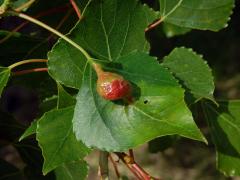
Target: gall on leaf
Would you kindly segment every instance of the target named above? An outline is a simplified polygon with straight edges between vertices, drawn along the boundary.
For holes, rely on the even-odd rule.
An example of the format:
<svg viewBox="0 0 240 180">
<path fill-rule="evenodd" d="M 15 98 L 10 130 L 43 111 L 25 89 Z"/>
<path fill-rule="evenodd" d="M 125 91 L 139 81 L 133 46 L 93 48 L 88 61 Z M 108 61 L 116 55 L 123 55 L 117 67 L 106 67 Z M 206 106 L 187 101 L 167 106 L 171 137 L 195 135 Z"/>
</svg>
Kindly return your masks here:
<svg viewBox="0 0 240 180">
<path fill-rule="evenodd" d="M 97 73 L 98 78 L 97 83 L 97 91 L 100 96 L 107 100 L 119 100 L 121 99 L 130 101 L 131 97 L 132 89 L 132 87 L 129 81 L 125 80 L 121 75 L 114 73 L 110 72 L 106 72 L 101 69 L 100 65 L 96 64 L 95 63 L 94 67 Z"/>
</svg>

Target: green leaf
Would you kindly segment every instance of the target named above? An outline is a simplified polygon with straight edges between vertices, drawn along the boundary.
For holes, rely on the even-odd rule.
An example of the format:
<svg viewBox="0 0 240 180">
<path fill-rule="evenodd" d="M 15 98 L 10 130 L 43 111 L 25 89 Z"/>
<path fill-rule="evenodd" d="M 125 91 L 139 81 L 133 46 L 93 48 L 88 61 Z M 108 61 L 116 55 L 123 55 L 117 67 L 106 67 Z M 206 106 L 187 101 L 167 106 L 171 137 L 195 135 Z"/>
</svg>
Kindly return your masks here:
<svg viewBox="0 0 240 180">
<path fill-rule="evenodd" d="M 6 4 L 11 3 L 13 4 L 11 5 L 15 8 L 27 2 L 29 0 L 0 0 L 0 5 L 4 4 L 2 3 L 8 3 Z"/>
<path fill-rule="evenodd" d="M 210 128 L 210 132 L 217 151 L 217 168 L 226 175 L 231 176 L 240 176 L 240 140 L 239 142 L 240 136 L 240 100 L 235 101 L 218 102 L 221 106 L 217 107 L 209 103 L 204 103 L 203 106 L 205 114 L 208 124 Z"/>
<path fill-rule="evenodd" d="M 7 83 L 10 76 L 10 69 L 5 67 L 1 67 L 0 65 L 0 97 L 1 95 L 3 90 Z"/>
<path fill-rule="evenodd" d="M 179 35 L 183 35 L 191 31 L 191 29 L 189 28 L 180 27 L 169 23 L 164 23 L 163 26 L 163 30 L 167 37 L 169 38 Z"/>
<path fill-rule="evenodd" d="M 211 70 L 207 64 L 202 58 L 203 57 L 199 55 L 194 52 L 190 49 L 182 48 L 175 48 L 168 56 L 164 58 L 163 65 L 164 66 L 168 68 L 183 84 L 187 91 L 191 93 L 194 97 L 196 102 L 197 101 L 201 99 L 205 98 L 209 99 L 215 102 L 213 95 L 214 89 L 214 82 Z"/>
<path fill-rule="evenodd" d="M 0 30 L 0 36 L 6 36 L 10 34 L 11 33 L 13 37 L 20 37 L 21 35 L 21 33 L 17 32 L 13 32 L 5 30 Z"/>
<path fill-rule="evenodd" d="M 76 99 L 74 98 L 64 90 L 64 89 L 59 83 L 57 84 L 58 88 L 58 96 L 57 109 L 62 108 L 63 108 L 77 104 L 76 103 Z"/>
<path fill-rule="evenodd" d="M 122 56 L 128 54 L 134 50 L 145 51 L 149 51 L 149 46 L 145 36 L 144 30 L 156 17 L 156 13 L 151 9 L 135 0 L 106 0 L 102 1 L 98 0 L 92 0 L 88 7 L 86 9 L 83 19 L 74 27 L 69 36 L 70 38 L 79 44 L 90 53 L 93 57 L 110 61 L 115 61 Z M 59 82 L 67 86 L 77 88 L 81 87 L 81 81 L 86 61 L 80 52 L 64 41 L 60 40 L 48 55 L 49 59 L 48 65 L 50 75 Z M 83 9 L 88 1 L 84 0 L 80 8 Z"/>
<path fill-rule="evenodd" d="M 25 130 L 24 135 L 23 133 L 19 139 L 19 141 L 21 141 L 27 137 L 36 133 L 37 126 L 38 120 L 34 120 L 36 121 L 33 121 L 29 127 Z"/>
<path fill-rule="evenodd" d="M 58 92 L 58 96 L 53 96 L 44 100 L 45 101 L 41 104 L 41 108 L 43 112 L 48 111 L 54 108 L 56 105 L 57 104 L 57 109 L 71 106 L 75 104 L 76 102 L 75 98 L 74 98 L 64 90 L 64 88 L 58 83 L 57 82 Z M 31 123 L 30 127 L 27 128 L 24 133 L 19 139 L 19 141 L 20 141 L 31 135 L 36 133 L 38 120 L 36 120 Z M 56 101 L 57 98 L 57 102 Z"/>
<path fill-rule="evenodd" d="M 160 4 L 160 19 L 164 22 L 173 24 L 181 27 L 197 29 L 204 30 L 208 30 L 217 31 L 227 26 L 227 23 L 232 12 L 232 8 L 234 7 L 234 0 L 197 0 L 193 1 L 189 0 L 159 0 Z"/>
<path fill-rule="evenodd" d="M 121 69 L 117 68 L 108 69 L 122 75 L 133 84 L 135 100 L 133 104 L 124 105 L 120 102 L 114 102 L 106 100 L 99 96 L 96 90 L 96 76 L 92 69 L 88 66 L 85 71 L 83 79 L 83 84 L 77 96 L 77 103 L 75 109 L 73 121 L 73 128 L 78 140 L 82 140 L 87 146 L 94 147 L 108 151 L 123 151 L 137 146 L 157 137 L 168 135 L 177 134 L 189 138 L 201 141 L 206 141 L 194 122 L 191 114 L 184 101 L 184 91 L 170 73 L 153 58 L 144 53 L 136 52 L 127 56 L 120 58 L 118 62 Z"/>
<path fill-rule="evenodd" d="M 77 160 L 81 160 L 84 157 L 89 153 L 89 149 L 85 147 L 82 143 L 77 141 L 74 134 L 73 135 L 72 127 L 73 107 L 70 107 L 62 109 L 54 110 L 48 112 L 43 115 L 38 124 L 37 131 L 37 139 L 42 150 L 44 158 L 43 173 L 46 174 L 57 167 L 64 163 L 66 163 Z"/>
<path fill-rule="evenodd" d="M 88 172 L 88 167 L 86 162 L 82 161 L 76 161 L 78 162 L 73 162 L 65 164 L 62 165 L 55 170 L 56 180 L 82 180 L 86 179 Z"/>
<path fill-rule="evenodd" d="M 46 112 L 51 110 L 57 108 L 58 96 L 56 95 L 54 95 L 50 97 L 44 99 L 42 103 L 40 105 L 40 109 L 39 107 L 40 111 L 40 115 L 42 115 Z"/>
<path fill-rule="evenodd" d="M 13 8 L 17 8 L 28 2 L 30 0 L 15 0 L 15 2 L 13 4 Z M 28 7 L 23 10 L 25 11 L 29 8 Z"/>
</svg>

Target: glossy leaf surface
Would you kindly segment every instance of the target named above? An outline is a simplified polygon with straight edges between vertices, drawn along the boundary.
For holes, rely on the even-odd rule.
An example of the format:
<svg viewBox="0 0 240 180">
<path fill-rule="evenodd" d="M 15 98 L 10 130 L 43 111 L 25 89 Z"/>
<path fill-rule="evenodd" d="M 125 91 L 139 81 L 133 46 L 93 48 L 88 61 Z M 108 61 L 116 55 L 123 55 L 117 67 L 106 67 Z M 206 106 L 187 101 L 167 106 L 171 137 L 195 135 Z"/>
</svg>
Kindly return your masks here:
<svg viewBox="0 0 240 180">
<path fill-rule="evenodd" d="M 173 77 L 169 71 L 162 66 L 153 58 L 144 53 L 135 52 L 128 56 L 120 58 L 118 68 L 113 68 L 107 69 L 119 74 L 132 83 L 134 89 L 133 94 L 135 99 L 133 103 L 126 105 L 118 101 L 108 101 L 99 96 L 96 91 L 96 76 L 92 69 L 88 66 L 84 74 L 83 84 L 77 96 L 77 102 L 74 115 L 73 124 L 74 131 L 78 139 L 83 141 L 87 146 L 94 147 L 104 150 L 111 151 L 122 151 L 137 146 L 157 137 L 167 135 L 176 134 L 196 140 L 206 141 L 194 122 L 191 114 L 184 101 L 184 91 Z"/>
<path fill-rule="evenodd" d="M 164 58 L 163 66 L 167 67 L 177 78 L 178 79 L 182 82 L 186 89 L 188 91 L 193 95 L 196 100 L 196 101 L 202 98 L 205 98 L 210 99 L 214 101 L 213 93 L 214 91 L 214 82 L 211 70 L 207 64 L 202 58 L 203 57 L 199 55 L 194 52 L 190 49 L 184 48 L 175 48 L 169 55 Z"/>
<path fill-rule="evenodd" d="M 231 176 L 240 176 L 240 140 L 239 142 L 240 136 L 240 101 L 238 100 L 233 101 L 219 102 L 220 106 L 218 108 L 210 103 L 204 103 L 203 106 L 206 118 L 210 128 L 213 142 L 214 142 L 217 152 L 217 168 L 221 171 L 226 175 Z"/>
<path fill-rule="evenodd" d="M 81 1 L 81 5 L 80 9 L 85 9 L 84 17 L 72 30 L 69 36 L 72 40 L 76 42 L 89 52 L 94 57 L 102 60 L 103 59 L 109 61 L 115 61 L 122 56 L 127 54 L 135 50 L 146 51 L 150 48 L 145 37 L 144 29 L 157 17 L 155 12 L 146 6 L 135 0 L 108 0 L 102 1 L 96 0 L 90 1 Z M 53 78 L 67 86 L 78 88 L 81 86 L 81 81 L 86 61 L 85 59 L 79 51 L 64 41 L 60 40 L 48 55 L 49 59 L 48 65 L 49 67 L 49 72 Z"/>
<path fill-rule="evenodd" d="M 187 0 L 159 0 L 160 4 L 160 19 L 164 22 L 170 23 L 182 27 L 191 28 L 195 29 L 208 30 L 217 31 L 227 26 L 227 23 L 232 12 L 232 9 L 234 5 L 234 0 L 193 0 L 195 1 Z"/>
</svg>

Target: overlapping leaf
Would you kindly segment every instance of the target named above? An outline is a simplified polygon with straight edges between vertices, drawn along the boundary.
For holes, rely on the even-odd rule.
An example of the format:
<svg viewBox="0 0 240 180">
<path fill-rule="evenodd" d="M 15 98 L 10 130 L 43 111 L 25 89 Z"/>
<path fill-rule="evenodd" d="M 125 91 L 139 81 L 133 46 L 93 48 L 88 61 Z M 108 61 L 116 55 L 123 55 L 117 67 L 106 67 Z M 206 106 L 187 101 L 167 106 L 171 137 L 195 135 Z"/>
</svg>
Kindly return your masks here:
<svg viewBox="0 0 240 180">
<path fill-rule="evenodd" d="M 189 0 L 159 0 L 160 4 L 160 17 L 163 22 L 170 23 L 178 26 L 196 29 L 207 30 L 217 31 L 227 26 L 227 22 L 230 18 L 228 17 L 231 15 L 234 4 L 234 0 L 197 0 L 193 1 Z"/>
<path fill-rule="evenodd" d="M 83 84 L 78 94 L 73 121 L 73 128 L 78 140 L 82 140 L 87 146 L 96 147 L 103 150 L 112 151 L 122 151 L 137 146 L 157 137 L 167 135 L 176 134 L 196 140 L 206 141 L 195 124 L 189 111 L 184 101 L 184 91 L 170 73 L 153 58 L 144 53 L 137 52 L 130 55 L 120 58 L 119 61 L 121 68 L 108 69 L 121 74 L 135 86 L 134 95 L 136 100 L 131 105 L 123 105 L 119 102 L 113 102 L 105 100 L 96 93 L 96 77 L 92 69 L 88 66 L 84 74 Z"/>
<path fill-rule="evenodd" d="M 61 92 L 63 91 L 63 89 L 62 87 L 60 91 L 59 89 L 59 95 L 60 96 L 55 96 L 55 95 L 49 98 L 46 98 L 40 105 L 40 116 L 44 114 L 44 113 L 53 109 L 56 108 L 59 103 L 60 102 L 59 97 L 62 97 L 65 92 L 63 93 L 60 93 Z M 35 134 L 37 129 L 37 126 L 39 119 L 35 119 L 37 120 L 34 120 L 31 124 L 25 131 L 21 136 L 19 139 L 19 141 L 21 141 L 31 135 Z M 68 103 L 72 100 L 68 101 L 67 100 L 66 104 L 70 104 Z M 62 104 L 62 99 L 61 102 Z M 63 99 L 65 99 L 64 97 Z M 72 103 L 71 105 L 73 105 Z"/>
<path fill-rule="evenodd" d="M 166 36 L 169 38 L 179 35 L 183 35 L 191 31 L 191 29 L 190 28 L 180 27 L 179 26 L 168 23 L 164 23 L 163 26 L 163 30 Z"/>
<path fill-rule="evenodd" d="M 74 98 L 64 90 L 64 89 L 59 83 L 57 84 L 58 88 L 58 98 L 57 105 L 57 109 L 62 108 L 64 108 L 70 106 L 75 105 L 76 101 L 76 99 Z"/>
<path fill-rule="evenodd" d="M 72 129 L 72 122 L 75 100 L 72 96 L 67 93 L 59 83 L 58 85 L 58 95 L 57 108 L 44 114 L 38 121 L 37 126 L 37 139 L 42 150 L 44 158 L 43 173 L 45 174 L 61 165 L 63 166 L 73 161 L 81 160 L 88 154 L 90 150 L 84 145 L 80 142 L 77 141 Z"/>
<path fill-rule="evenodd" d="M 27 137 L 36 133 L 37 125 L 38 121 L 36 120 L 31 123 L 31 124 L 25 131 L 21 136 L 19 139 L 19 141 L 21 141 Z"/>
<path fill-rule="evenodd" d="M 11 1 L 12 5 L 12 8 L 16 8 L 26 3 L 28 0 L 13 0 Z M 0 0 L 0 5 L 2 5 L 2 2 L 3 4 L 5 0 Z"/>
<path fill-rule="evenodd" d="M 86 163 L 87 162 L 81 161 L 77 161 L 75 162 L 67 163 L 62 165 L 59 167 L 54 171 L 56 176 L 56 180 L 82 180 L 86 179 L 88 172 L 88 167 Z"/>
<path fill-rule="evenodd" d="M 189 92 L 193 94 L 194 98 L 197 100 L 204 98 L 210 99 L 214 101 L 213 93 L 214 91 L 214 84 L 213 77 L 211 71 L 209 67 L 199 54 L 198 55 L 190 49 L 182 48 L 175 48 L 168 56 L 164 58 L 164 60 L 163 65 L 169 69 L 179 80 L 181 80 L 184 85 Z"/>
<path fill-rule="evenodd" d="M 217 151 L 217 168 L 221 171 L 226 175 L 231 176 L 240 176 L 240 140 L 239 142 L 240 136 L 240 100 L 235 100 L 237 101 L 232 101 L 220 102 L 220 106 L 218 108 L 210 103 L 204 103 L 203 106 L 206 118 L 208 122 L 211 131 L 212 139 L 216 147 Z"/>
<path fill-rule="evenodd" d="M 144 29 L 156 18 L 156 13 L 146 6 L 144 6 L 139 2 L 135 0 L 106 0 L 102 1 L 98 0 L 87 1 L 85 0 L 81 2 L 80 10 L 85 8 L 83 19 L 74 27 L 69 36 L 73 40 L 79 44 L 93 56 L 99 59 L 103 59 L 111 61 L 115 61 L 123 55 L 125 55 L 134 50 L 147 51 L 149 46 L 145 37 Z M 85 59 L 80 52 L 67 43 L 61 40 L 52 50 L 48 55 L 49 59 L 49 71 L 53 78 L 67 86 L 78 88 L 81 86 L 81 79 L 85 65 Z"/>
<path fill-rule="evenodd" d="M 8 81 L 10 74 L 10 69 L 9 68 L 1 67 L 0 68 L 0 97 L 2 93 L 2 92 Z"/>
<path fill-rule="evenodd" d="M 74 107 L 62 108 L 64 109 L 53 110 L 44 114 L 44 115 L 40 120 L 38 124 L 37 131 L 37 139 L 41 148 L 43 152 L 44 159 L 43 172 L 45 174 L 49 172 L 64 163 L 70 162 L 75 160 L 79 160 L 86 156 L 89 152 L 89 149 L 85 147 L 82 143 L 77 141 L 75 136 L 72 130 L 72 121 Z"/>
</svg>

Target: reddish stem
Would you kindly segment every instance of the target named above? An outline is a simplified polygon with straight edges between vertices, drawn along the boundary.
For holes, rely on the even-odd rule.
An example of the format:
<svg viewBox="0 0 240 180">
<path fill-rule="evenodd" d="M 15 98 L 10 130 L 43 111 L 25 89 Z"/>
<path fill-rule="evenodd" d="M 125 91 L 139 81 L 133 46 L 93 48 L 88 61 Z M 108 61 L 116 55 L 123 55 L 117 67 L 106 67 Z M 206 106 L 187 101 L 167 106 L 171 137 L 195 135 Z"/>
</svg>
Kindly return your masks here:
<svg viewBox="0 0 240 180">
<path fill-rule="evenodd" d="M 48 68 L 33 68 L 35 69 L 24 70 L 12 72 L 14 76 L 15 75 L 22 75 L 35 72 L 47 72 L 48 70 Z"/>
<path fill-rule="evenodd" d="M 58 7 L 53 8 L 46 11 L 40 13 L 35 16 L 34 17 L 34 18 L 38 18 L 49 15 L 54 13 L 61 12 L 65 12 L 66 10 L 69 6 L 67 3 L 66 5 Z M 29 21 L 26 21 L 22 23 L 11 31 L 12 32 L 7 35 L 7 36 L 0 40 L 0 44 L 4 42 L 10 38 L 14 33 L 15 32 L 19 31 L 21 29 L 29 23 Z"/>
<path fill-rule="evenodd" d="M 74 0 L 70 0 L 70 2 L 77 15 L 80 20 L 81 18 L 81 14 L 80 10 L 77 5 L 75 1 Z"/>
<path fill-rule="evenodd" d="M 133 149 L 129 149 L 129 154 L 132 159 L 135 160 L 134 155 Z"/>
<path fill-rule="evenodd" d="M 22 28 L 27 24 L 28 24 L 28 22 L 24 22 L 15 28 L 8 34 L 3 38 L 0 40 L 0 44 L 4 42 L 10 38 L 14 33 L 18 31 Z"/>
<path fill-rule="evenodd" d="M 117 177 L 119 180 L 120 178 L 121 177 L 119 172 L 118 169 L 117 165 L 113 158 L 112 158 L 111 154 L 109 154 L 109 158 L 112 163 L 113 166 Z"/>
<path fill-rule="evenodd" d="M 145 32 L 146 32 L 154 28 L 162 22 L 162 19 L 161 18 L 159 19 L 153 23 L 148 26 L 145 30 Z"/>
<path fill-rule="evenodd" d="M 37 18 L 44 16 L 45 16 L 56 13 L 60 12 L 64 12 L 69 8 L 69 4 L 67 4 L 53 8 L 50 9 L 46 11 L 42 12 L 41 12 L 35 16 L 32 17 Z"/>
<path fill-rule="evenodd" d="M 131 171 L 139 180 L 161 180 L 157 178 L 155 178 L 150 175 L 142 168 L 135 162 L 133 158 L 125 153 L 117 152 L 115 153 L 124 163 Z"/>
<path fill-rule="evenodd" d="M 57 30 L 61 28 L 65 21 L 66 21 L 73 11 L 71 8 L 61 20 L 55 28 Z M 53 34 L 52 34 L 46 39 L 49 40 L 53 37 Z"/>
<path fill-rule="evenodd" d="M 50 34 L 47 38 L 48 39 L 45 39 L 41 42 L 32 48 L 28 51 L 25 57 L 27 57 L 38 48 L 43 44 L 46 42 L 51 40 L 52 37 L 53 39 L 54 34 Z M 68 12 L 62 19 L 56 27 L 55 29 L 57 30 L 61 28 L 64 23 L 68 18 L 71 14 L 73 10 L 71 8 Z"/>
</svg>

